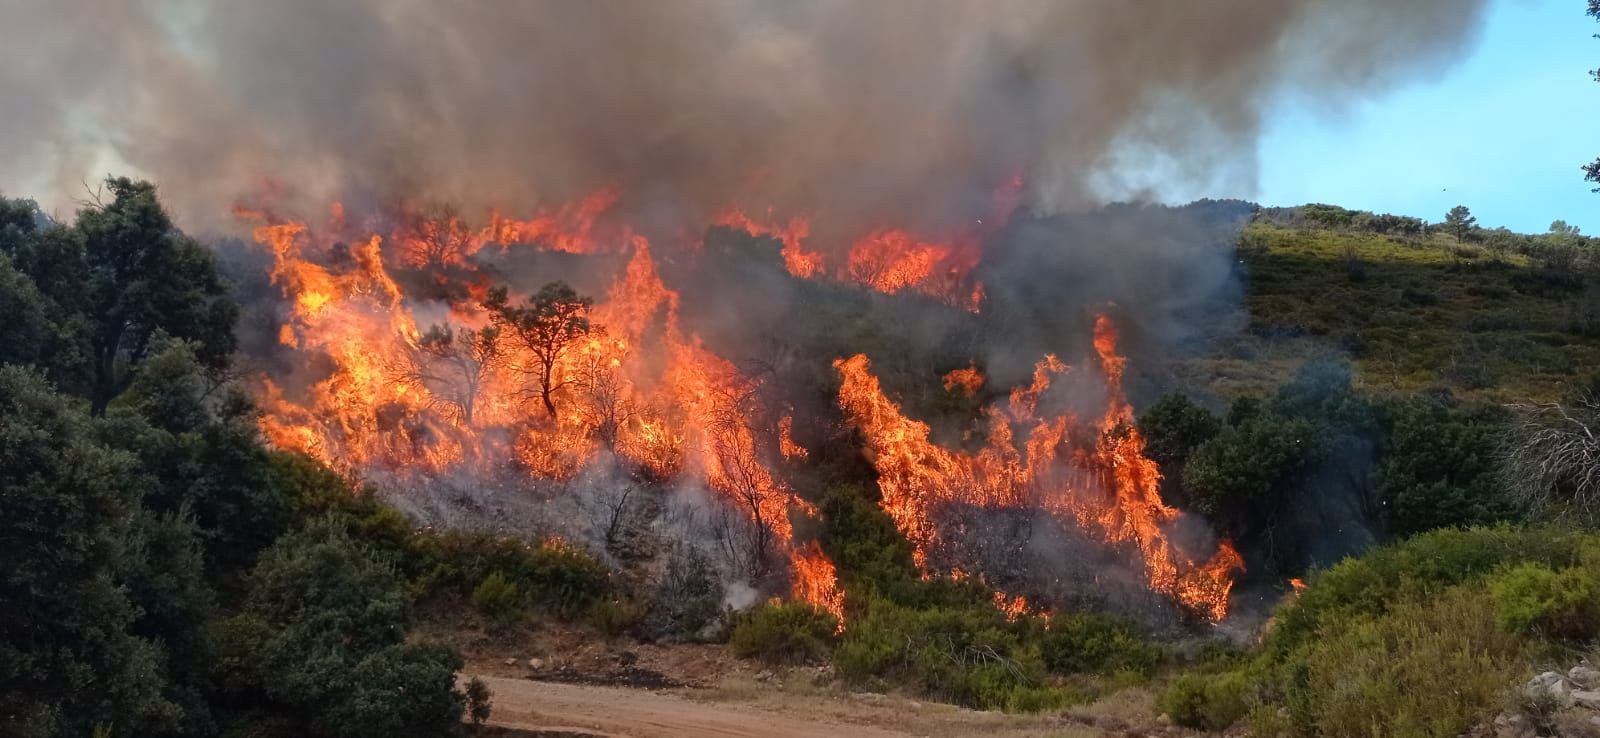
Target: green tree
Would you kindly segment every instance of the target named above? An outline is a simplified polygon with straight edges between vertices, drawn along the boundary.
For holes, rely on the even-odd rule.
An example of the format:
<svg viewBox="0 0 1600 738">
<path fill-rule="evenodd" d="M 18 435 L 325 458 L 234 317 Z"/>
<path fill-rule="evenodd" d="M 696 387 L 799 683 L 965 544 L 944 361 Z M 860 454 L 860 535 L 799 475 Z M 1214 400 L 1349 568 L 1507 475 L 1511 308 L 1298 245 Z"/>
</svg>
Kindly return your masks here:
<svg viewBox="0 0 1600 738">
<path fill-rule="evenodd" d="M 1183 480 L 1191 504 L 1196 511 L 1214 519 L 1227 519 L 1239 510 L 1260 501 L 1292 479 L 1314 459 L 1318 449 L 1318 436 L 1314 424 L 1302 418 L 1286 416 L 1274 411 L 1262 411 L 1236 426 L 1229 427 L 1196 448 L 1188 460 Z"/>
<path fill-rule="evenodd" d="M 1391 407 L 1379 475 L 1379 490 L 1383 503 L 1383 520 L 1388 534 L 1401 537 L 1440 527 L 1482 524 L 1512 518 L 1515 509 L 1500 481 L 1497 459 L 1500 429 L 1496 426 L 1455 419 L 1441 406 L 1434 402 L 1414 401 Z"/>
<path fill-rule="evenodd" d="M 0 732 L 9 735 L 87 735 L 97 727 L 114 735 L 149 734 L 174 727 L 181 716 L 180 708 L 163 697 L 162 653 L 155 644 L 128 632 L 139 614 L 116 577 L 139 505 L 123 482 L 137 468 L 133 458 L 94 441 L 90 420 L 33 373 L 19 367 L 0 367 Z"/>
<path fill-rule="evenodd" d="M 1585 180 L 1597 185 L 1593 191 L 1600 192 L 1600 157 L 1593 162 L 1581 167 L 1585 174 Z M 1600 20 L 1600 0 L 1589 0 L 1588 4 L 1587 13 L 1590 17 Z M 1600 69 L 1590 71 L 1596 81 L 1600 81 Z"/>
<path fill-rule="evenodd" d="M 0 251 L 0 316 L 5 316 L 0 322 L 0 363 L 33 364 L 39 361 L 42 351 L 55 329 L 49 318 L 49 302 L 26 275 L 14 268 L 10 256 Z"/>
<path fill-rule="evenodd" d="M 459 656 L 443 646 L 405 642 L 411 607 L 402 579 L 373 551 L 348 536 L 342 521 L 323 519 L 282 538 L 265 553 L 253 573 L 246 611 L 225 625 L 221 649 L 226 655 L 219 676 L 235 703 L 252 704 L 291 718 L 299 735 L 381 738 L 397 735 L 452 736 L 459 727 L 466 699 L 455 687 L 455 672 L 462 666 Z"/>
<path fill-rule="evenodd" d="M 1476 219 L 1465 205 L 1457 205 L 1447 212 L 1444 223 L 1445 228 L 1457 238 L 1458 244 L 1476 228 Z"/>
<path fill-rule="evenodd" d="M 238 311 L 216 271 L 210 251 L 178 231 L 157 200 L 155 185 L 112 177 L 105 182 L 113 201 L 81 210 L 75 228 L 81 238 L 86 275 L 79 304 L 89 327 L 92 374 L 90 398 L 92 413 L 98 416 L 132 382 L 159 332 L 195 342 L 198 359 L 211 370 L 224 368 L 234 347 L 233 327 Z M 50 292 L 59 299 L 67 293 Z"/>
<path fill-rule="evenodd" d="M 580 296 L 565 282 L 554 282 L 545 285 L 522 306 L 512 304 L 504 287 L 492 288 L 483 306 L 490 311 L 496 324 L 514 336 L 534 357 L 534 365 L 523 370 L 533 376 L 543 405 L 552 419 L 556 414 L 554 394 L 571 381 L 556 377 L 555 366 L 560 357 L 573 342 L 601 329 L 591 323 L 589 315 L 594 299 Z"/>
</svg>

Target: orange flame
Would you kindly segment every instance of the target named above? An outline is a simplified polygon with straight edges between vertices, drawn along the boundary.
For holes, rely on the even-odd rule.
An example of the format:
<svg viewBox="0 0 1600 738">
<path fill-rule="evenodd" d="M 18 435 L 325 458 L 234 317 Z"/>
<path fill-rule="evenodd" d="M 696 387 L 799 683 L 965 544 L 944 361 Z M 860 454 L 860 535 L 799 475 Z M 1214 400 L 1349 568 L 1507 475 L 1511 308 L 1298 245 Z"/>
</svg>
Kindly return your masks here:
<svg viewBox="0 0 1600 738">
<path fill-rule="evenodd" d="M 943 385 L 946 392 L 953 394 L 961 394 L 967 397 L 975 396 L 981 389 L 985 381 L 984 375 L 974 365 L 969 367 L 954 369 L 943 376 Z"/>
<path fill-rule="evenodd" d="M 785 262 L 786 269 L 793 275 L 800 278 L 810 278 L 822 272 L 824 258 L 822 253 L 805 249 L 800 243 L 810 235 L 809 223 L 803 218 L 792 218 L 782 227 L 757 223 L 739 210 L 730 210 L 719 216 L 713 224 L 742 229 L 753 236 L 775 238 L 782 244 L 781 254 Z"/>
<path fill-rule="evenodd" d="M 883 507 L 914 546 L 914 560 L 926 572 L 930 552 L 938 548 L 944 534 L 929 513 L 943 503 L 957 502 L 987 508 L 1034 507 L 1103 537 L 1110 544 L 1130 544 L 1140 552 L 1149 586 L 1195 612 L 1216 620 L 1225 617 L 1233 573 L 1243 562 L 1226 540 L 1208 562 L 1198 563 L 1171 545 L 1163 528 L 1179 515 L 1158 498 L 1159 469 L 1144 453 L 1144 441 L 1132 424 L 1133 415 L 1120 386 L 1124 360 L 1115 354 L 1115 330 L 1103 315 L 1097 322 L 1095 344 L 1106 379 L 1109 408 L 1092 426 L 1095 440 L 1085 448 L 1069 448 L 1068 435 L 1078 424 L 1072 415 L 1040 416 L 1038 399 L 1067 367 L 1051 355 L 1038 363 L 1032 384 L 1012 390 L 1007 408 L 988 407 L 988 444 L 976 453 L 952 451 L 931 443 L 927 424 L 908 418 L 883 392 L 864 354 L 834 362 L 843 380 L 838 400 L 847 417 L 864 433 L 878 474 Z M 1020 428 L 1026 437 L 1019 443 L 1016 429 Z"/>
<path fill-rule="evenodd" d="M 573 252 L 632 249 L 630 259 L 590 318 L 605 329 L 580 338 L 560 354 L 553 370 L 557 410 L 555 417 L 530 407 L 525 376 L 536 360 L 528 347 L 483 330 L 489 317 L 475 305 L 453 305 L 443 326 L 419 326 L 411 305 L 386 268 L 380 235 L 351 237 L 341 213 L 321 235 L 299 222 L 273 222 L 265 213 L 240 211 L 240 216 L 256 222 L 255 239 L 273 254 L 272 278 L 291 304 L 279 336 L 284 346 L 324 359 L 331 372 L 294 396 L 267 377 L 259 381 L 263 433 L 276 446 L 301 451 L 348 472 L 387 468 L 430 472 L 511 457 L 533 477 L 567 480 L 609 448 L 619 457 L 662 478 L 683 475 L 702 481 L 770 537 L 773 553 L 788 555 L 796 596 L 840 615 L 843 607 L 831 564 L 817 547 L 796 546 L 790 513 L 813 514 L 764 459 L 766 447 L 804 453 L 788 436 L 790 420 L 774 431 L 757 426 L 757 384 L 677 328 L 678 295 L 663 285 L 646 239 L 623 231 L 616 245 L 593 239 L 594 219 L 615 202 L 615 193 L 602 193 L 527 222 L 497 218 L 489 229 L 472 236 L 453 215 L 397 230 L 401 258 L 415 265 L 468 267 L 467 258 L 484 244 L 532 242 L 539 248 Z"/>
</svg>

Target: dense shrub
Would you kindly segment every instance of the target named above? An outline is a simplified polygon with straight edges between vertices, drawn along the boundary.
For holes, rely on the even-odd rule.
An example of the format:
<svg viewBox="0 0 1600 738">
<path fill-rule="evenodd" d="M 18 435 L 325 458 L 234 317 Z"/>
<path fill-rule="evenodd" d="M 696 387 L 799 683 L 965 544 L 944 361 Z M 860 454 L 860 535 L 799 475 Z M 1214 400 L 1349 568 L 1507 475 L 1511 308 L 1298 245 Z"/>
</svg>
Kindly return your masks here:
<svg viewBox="0 0 1600 738">
<path fill-rule="evenodd" d="M 1513 518 L 1516 512 L 1498 476 L 1497 452 L 1501 428 L 1496 424 L 1454 417 L 1439 403 L 1421 401 L 1396 403 L 1386 407 L 1387 431 L 1379 473 L 1379 492 L 1383 502 L 1382 518 L 1388 533 L 1399 537 L 1437 528 L 1491 523 Z"/>
<path fill-rule="evenodd" d="M 425 533 L 414 536 L 403 553 L 403 566 L 415 576 L 418 588 L 423 595 L 448 594 L 470 596 L 472 589 L 495 572 L 519 589 L 532 607 L 562 618 L 572 618 L 584 613 L 610 591 L 608 569 L 587 553 L 556 539 L 537 543 L 470 532 L 446 531 Z"/>
<path fill-rule="evenodd" d="M 1317 435 L 1310 421 L 1273 412 L 1260 412 L 1226 429 L 1194 450 L 1184 471 L 1183 481 L 1190 503 L 1195 510 L 1208 516 L 1223 516 L 1233 509 L 1250 505 L 1272 492 L 1274 487 L 1288 480 L 1308 465 L 1318 451 Z"/>
<path fill-rule="evenodd" d="M 1233 672 L 1219 675 L 1207 674 L 1183 674 L 1176 678 L 1157 698 L 1157 708 L 1179 725 L 1204 730 L 1224 730 L 1246 715 L 1250 707 L 1247 698 L 1250 687 L 1249 680 L 1241 673 Z"/>
<path fill-rule="evenodd" d="M 1275 625 L 1265 641 L 1269 652 L 1280 657 L 1315 640 L 1323 625 L 1365 616 L 1384 614 L 1391 605 L 1432 596 L 1452 586 L 1484 578 L 1504 566 L 1528 562 L 1559 568 L 1575 565 L 1595 541 L 1583 535 L 1538 528 L 1495 527 L 1435 530 L 1345 561 L 1313 577 L 1310 586 L 1301 596 L 1278 611 Z"/>
<path fill-rule="evenodd" d="M 1380 615 L 1327 623 L 1315 643 L 1279 668 L 1262 685 L 1278 690 L 1277 698 L 1289 708 L 1289 731 L 1297 735 L 1336 738 L 1423 736 L 1446 738 L 1457 736 L 1494 713 L 1521 670 L 1519 641 L 1493 626 L 1489 599 L 1480 587 L 1464 586 L 1450 589 L 1429 598 L 1406 601 Z"/>
<path fill-rule="evenodd" d="M 1541 564 L 1522 564 L 1496 575 L 1490 582 L 1496 624 L 1503 630 L 1513 633 L 1534 633 L 1571 641 L 1582 641 L 1600 634 L 1600 596 L 1593 573 L 1577 567 L 1556 571 Z"/>
<path fill-rule="evenodd" d="M 1041 643 L 1042 657 L 1046 668 L 1055 673 L 1091 673 L 1110 674 L 1118 672 L 1149 673 L 1162 657 L 1159 648 L 1140 639 L 1126 620 L 1106 614 L 1086 613 L 1053 617 Z"/>
<path fill-rule="evenodd" d="M 795 664 L 816 663 L 825 659 L 832 650 L 838 622 L 832 615 L 803 602 L 764 605 L 736 619 L 728 642 L 735 654 L 744 658 L 756 658 L 772 664 Z"/>
<path fill-rule="evenodd" d="M 880 599 L 869 603 L 864 614 L 852 621 L 835 653 L 834 663 L 839 675 L 849 683 L 871 687 L 891 683 L 909 685 L 922 694 L 968 706 L 985 709 L 1043 709 L 1062 705 L 1073 699 L 1071 694 L 1046 688 L 1045 669 L 1036 644 L 1023 637 L 1028 625 L 1009 622 L 991 606 L 909 609 Z"/>
<path fill-rule="evenodd" d="M 470 602 L 478 612 L 495 621 L 504 623 L 514 619 L 526 609 L 526 598 L 520 587 L 508 579 L 497 569 L 483 579 L 471 593 Z"/>
</svg>

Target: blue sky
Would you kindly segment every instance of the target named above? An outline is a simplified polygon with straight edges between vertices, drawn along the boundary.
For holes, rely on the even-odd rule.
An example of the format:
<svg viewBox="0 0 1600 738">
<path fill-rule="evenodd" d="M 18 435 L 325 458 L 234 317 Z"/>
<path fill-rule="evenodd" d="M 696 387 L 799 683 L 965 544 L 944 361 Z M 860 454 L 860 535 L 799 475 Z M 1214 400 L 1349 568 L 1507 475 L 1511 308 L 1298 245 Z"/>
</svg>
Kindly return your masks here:
<svg viewBox="0 0 1600 738">
<path fill-rule="evenodd" d="M 1347 207 L 1418 216 L 1436 222 L 1455 204 L 1467 204 L 1485 227 L 1504 225 L 1518 231 L 1542 232 L 1558 217 L 1600 236 L 1600 194 L 1593 193 L 1577 168 L 1600 154 L 1600 88 L 1587 71 L 1600 66 L 1600 24 L 1586 17 L 1582 0 L 1494 0 L 1475 48 L 1445 73 L 1360 102 L 1338 118 L 1287 103 L 1269 114 L 1260 148 L 1260 189 L 1252 199 L 1270 206 L 1322 201 Z"/>
</svg>

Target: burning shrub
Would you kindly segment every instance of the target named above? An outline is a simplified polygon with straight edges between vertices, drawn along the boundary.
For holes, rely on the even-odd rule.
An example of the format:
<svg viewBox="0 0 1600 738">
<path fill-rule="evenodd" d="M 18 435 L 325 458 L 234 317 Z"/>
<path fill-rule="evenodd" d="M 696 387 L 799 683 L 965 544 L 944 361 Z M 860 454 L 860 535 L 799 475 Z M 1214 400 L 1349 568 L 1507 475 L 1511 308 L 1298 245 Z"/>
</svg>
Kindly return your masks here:
<svg viewBox="0 0 1600 738">
<path fill-rule="evenodd" d="M 839 623 L 831 614 L 803 602 L 765 605 L 738 617 L 731 631 L 729 643 L 735 654 L 743 658 L 756 658 L 772 664 L 800 664 L 821 662 L 831 653 Z"/>
<path fill-rule="evenodd" d="M 1570 641 L 1582 641 L 1594 637 L 1600 629 L 1600 592 L 1597 592 L 1593 574 L 1578 567 L 1555 571 L 1541 564 L 1523 564 L 1498 574 L 1489 584 L 1494 604 L 1494 618 L 1497 626 L 1509 633 L 1535 633 Z"/>
</svg>

